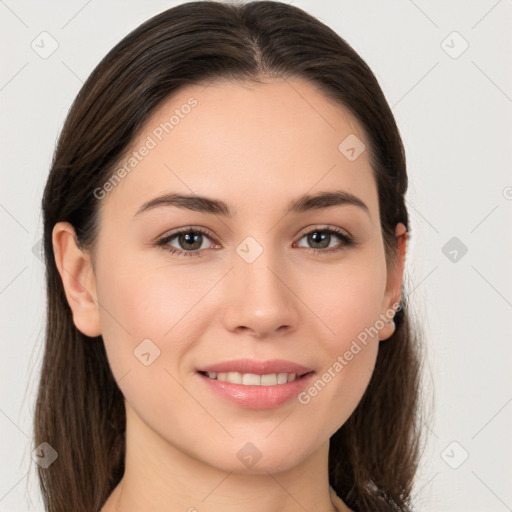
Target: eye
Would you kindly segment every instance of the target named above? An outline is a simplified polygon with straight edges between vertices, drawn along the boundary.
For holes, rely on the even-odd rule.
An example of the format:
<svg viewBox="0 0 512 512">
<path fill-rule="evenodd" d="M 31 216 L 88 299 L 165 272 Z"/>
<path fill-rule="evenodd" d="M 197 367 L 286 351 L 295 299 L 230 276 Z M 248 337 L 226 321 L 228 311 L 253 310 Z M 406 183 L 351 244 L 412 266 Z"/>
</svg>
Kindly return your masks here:
<svg viewBox="0 0 512 512">
<path fill-rule="evenodd" d="M 211 240 L 213 237 L 207 232 L 199 228 L 187 227 L 160 239 L 156 245 L 173 254 L 181 256 L 202 256 L 204 248 L 203 244 L 205 237 Z M 335 228 L 326 226 L 321 226 L 307 232 L 300 237 L 299 242 L 304 239 L 314 247 L 305 247 L 305 249 L 314 253 L 328 253 L 337 252 L 356 244 L 352 237 L 339 228 Z M 340 241 L 336 246 L 332 247 L 331 243 L 335 239 Z M 169 244 L 176 239 L 178 247 Z M 294 246 L 304 248 L 303 246 L 294 244 Z"/>
<path fill-rule="evenodd" d="M 198 250 L 204 248 L 202 242 L 204 241 L 204 237 L 210 238 L 209 234 L 205 231 L 201 229 L 189 227 L 164 237 L 157 242 L 157 245 L 168 251 L 172 254 L 175 254 L 187 256 L 200 256 L 203 254 Z M 181 247 L 189 250 L 181 250 L 169 245 L 170 242 L 175 239 L 176 238 L 179 245 Z"/>
<path fill-rule="evenodd" d="M 356 245 L 351 236 L 339 228 L 335 228 L 326 226 L 321 226 L 309 231 L 302 236 L 299 241 L 306 238 L 307 243 L 312 245 L 312 248 L 305 247 L 307 250 L 316 253 L 322 252 L 325 253 L 337 252 L 347 247 Z M 342 242 L 334 247 L 330 243 L 336 238 Z"/>
</svg>

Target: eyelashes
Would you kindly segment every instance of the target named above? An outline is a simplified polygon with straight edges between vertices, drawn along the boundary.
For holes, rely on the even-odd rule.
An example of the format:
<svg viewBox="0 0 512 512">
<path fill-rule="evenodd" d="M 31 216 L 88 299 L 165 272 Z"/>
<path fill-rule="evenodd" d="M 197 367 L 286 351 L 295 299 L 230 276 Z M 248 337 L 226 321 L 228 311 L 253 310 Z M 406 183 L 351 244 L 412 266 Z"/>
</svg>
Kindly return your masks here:
<svg viewBox="0 0 512 512">
<path fill-rule="evenodd" d="M 200 228 L 191 227 L 187 227 L 160 238 L 156 243 L 157 246 L 174 255 L 189 257 L 198 257 L 203 256 L 206 249 L 201 249 L 202 243 L 202 237 L 213 239 L 210 233 Z M 329 254 L 336 253 L 357 245 L 353 238 L 344 231 L 339 228 L 327 226 L 320 226 L 303 233 L 298 240 L 307 239 L 307 243 L 316 244 L 321 244 L 327 240 L 329 246 L 333 236 L 341 242 L 335 247 L 320 248 L 302 247 L 298 248 L 314 254 L 320 254 L 325 253 Z M 199 247 L 195 247 L 188 251 L 176 248 L 168 244 L 176 238 L 179 244 L 185 244 L 197 245 L 199 241 Z"/>
</svg>

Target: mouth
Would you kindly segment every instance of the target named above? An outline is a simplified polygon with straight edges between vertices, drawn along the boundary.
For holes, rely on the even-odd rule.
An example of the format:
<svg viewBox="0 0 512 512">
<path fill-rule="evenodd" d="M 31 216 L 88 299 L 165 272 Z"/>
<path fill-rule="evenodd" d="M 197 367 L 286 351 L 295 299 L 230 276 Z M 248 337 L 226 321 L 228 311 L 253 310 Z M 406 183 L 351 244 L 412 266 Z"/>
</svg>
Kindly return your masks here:
<svg viewBox="0 0 512 512">
<path fill-rule="evenodd" d="M 215 372 L 200 371 L 198 372 L 212 380 L 247 386 L 276 386 L 285 384 L 299 380 L 314 372 L 310 371 L 299 373 L 288 373 L 284 372 L 280 373 L 272 373 L 260 375 L 255 373 L 227 372 Z"/>
<path fill-rule="evenodd" d="M 292 402 L 314 379 L 315 371 L 288 361 L 279 360 L 267 361 L 257 361 L 247 359 L 220 363 L 197 371 L 196 374 L 205 386 L 205 390 L 239 407 L 256 410 L 268 410 Z"/>
</svg>

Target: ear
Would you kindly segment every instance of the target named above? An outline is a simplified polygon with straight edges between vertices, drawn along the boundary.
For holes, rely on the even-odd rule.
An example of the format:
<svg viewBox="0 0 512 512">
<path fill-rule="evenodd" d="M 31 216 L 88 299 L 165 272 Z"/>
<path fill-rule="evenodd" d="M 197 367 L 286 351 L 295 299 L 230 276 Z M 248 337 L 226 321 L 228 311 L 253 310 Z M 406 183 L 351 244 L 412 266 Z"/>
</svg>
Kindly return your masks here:
<svg viewBox="0 0 512 512">
<path fill-rule="evenodd" d="M 60 275 L 67 300 L 73 315 L 73 321 L 77 329 L 87 336 L 94 337 L 101 335 L 99 316 L 99 306 L 96 296 L 96 283 L 89 253 L 79 248 L 76 242 L 76 235 L 73 226 L 66 222 L 57 222 L 54 227 L 52 233 L 52 241 L 56 265 Z"/>
<path fill-rule="evenodd" d="M 403 223 L 397 223 L 395 230 L 395 235 L 397 238 L 397 248 L 396 263 L 389 266 L 386 288 L 382 308 L 382 316 L 385 326 L 380 330 L 379 337 L 381 341 L 389 338 L 393 334 L 395 327 L 389 320 L 392 320 L 391 311 L 396 311 L 396 306 L 400 301 L 402 290 L 402 286 L 405 264 L 407 240 L 407 229 Z"/>
</svg>

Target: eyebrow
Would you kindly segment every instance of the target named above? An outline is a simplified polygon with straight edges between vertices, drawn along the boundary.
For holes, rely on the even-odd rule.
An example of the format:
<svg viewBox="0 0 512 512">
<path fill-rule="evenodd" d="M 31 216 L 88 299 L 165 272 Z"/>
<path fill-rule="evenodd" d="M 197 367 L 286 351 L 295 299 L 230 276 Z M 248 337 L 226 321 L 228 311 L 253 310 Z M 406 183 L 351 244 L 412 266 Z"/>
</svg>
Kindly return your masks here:
<svg viewBox="0 0 512 512">
<path fill-rule="evenodd" d="M 135 216 L 152 209 L 164 206 L 193 210 L 201 213 L 212 214 L 231 218 L 238 212 L 222 200 L 210 198 L 193 194 L 186 194 L 168 193 L 145 202 L 136 212 Z M 305 194 L 294 200 L 289 203 L 286 213 L 304 213 L 309 211 L 325 209 L 340 206 L 356 206 L 367 213 L 371 217 L 368 206 L 359 198 L 351 193 L 341 190 L 335 190 L 311 194 Z"/>
</svg>

